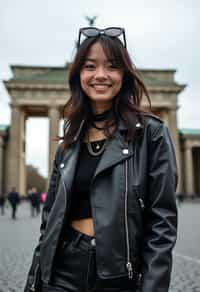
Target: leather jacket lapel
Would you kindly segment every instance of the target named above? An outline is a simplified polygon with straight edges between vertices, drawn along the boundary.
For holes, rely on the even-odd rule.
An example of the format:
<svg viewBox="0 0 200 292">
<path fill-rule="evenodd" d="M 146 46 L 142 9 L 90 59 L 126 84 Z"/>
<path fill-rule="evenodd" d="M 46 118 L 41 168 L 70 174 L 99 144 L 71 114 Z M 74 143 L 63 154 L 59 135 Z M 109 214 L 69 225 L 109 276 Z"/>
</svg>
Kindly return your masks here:
<svg viewBox="0 0 200 292">
<path fill-rule="evenodd" d="M 110 167 L 118 163 L 127 159 L 133 155 L 133 150 L 132 143 L 127 143 L 124 139 L 124 133 L 127 129 L 126 126 L 122 120 L 120 120 L 118 129 L 116 133 L 112 139 L 109 139 L 107 146 L 103 154 L 95 172 L 93 179 L 101 172 Z M 74 146 L 68 149 L 64 155 L 62 162 L 60 164 L 59 168 L 67 190 L 71 188 L 76 168 L 76 166 L 80 150 L 80 142 L 78 134 L 79 134 L 80 130 L 83 126 L 84 120 L 83 120 L 75 140 Z"/>
<path fill-rule="evenodd" d="M 96 169 L 93 179 L 101 172 L 110 167 L 122 161 L 127 159 L 133 155 L 133 147 L 129 147 L 131 146 L 125 141 L 123 136 L 121 135 L 119 131 L 117 131 L 116 135 L 111 139 L 109 140 L 106 148 Z"/>
</svg>

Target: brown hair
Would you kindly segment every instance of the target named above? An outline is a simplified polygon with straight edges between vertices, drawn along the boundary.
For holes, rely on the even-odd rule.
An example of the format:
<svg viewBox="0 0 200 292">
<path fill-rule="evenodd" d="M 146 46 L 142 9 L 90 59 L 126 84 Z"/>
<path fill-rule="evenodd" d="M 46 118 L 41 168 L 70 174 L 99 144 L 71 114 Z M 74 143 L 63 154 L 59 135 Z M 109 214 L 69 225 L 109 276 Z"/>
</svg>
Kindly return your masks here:
<svg viewBox="0 0 200 292">
<path fill-rule="evenodd" d="M 142 122 L 142 117 L 140 113 L 142 112 L 141 106 L 141 102 L 143 95 L 147 98 L 150 108 L 151 106 L 150 99 L 146 88 L 138 71 L 132 62 L 127 50 L 118 38 L 113 38 L 103 35 L 101 35 L 95 38 L 86 38 L 77 51 L 76 55 L 70 69 L 69 76 L 69 85 L 71 93 L 71 97 L 64 107 L 63 112 L 63 118 L 65 119 L 64 134 L 64 147 L 67 147 L 73 144 L 75 136 L 80 129 L 80 137 L 83 137 L 87 123 L 82 124 L 84 126 L 79 128 L 83 120 L 87 121 L 92 113 L 90 103 L 88 98 L 82 90 L 80 82 L 80 72 L 90 48 L 96 42 L 100 43 L 108 59 L 114 60 L 115 65 L 123 69 L 124 72 L 122 86 L 120 90 L 113 100 L 113 108 L 115 120 L 115 130 L 117 129 L 118 122 L 120 118 L 124 121 L 128 129 L 126 137 L 127 141 L 133 139 L 136 131 L 135 125 L 136 117 Z M 110 132 L 108 126 L 108 130 L 104 130 L 107 137 L 111 137 L 115 131 Z"/>
</svg>

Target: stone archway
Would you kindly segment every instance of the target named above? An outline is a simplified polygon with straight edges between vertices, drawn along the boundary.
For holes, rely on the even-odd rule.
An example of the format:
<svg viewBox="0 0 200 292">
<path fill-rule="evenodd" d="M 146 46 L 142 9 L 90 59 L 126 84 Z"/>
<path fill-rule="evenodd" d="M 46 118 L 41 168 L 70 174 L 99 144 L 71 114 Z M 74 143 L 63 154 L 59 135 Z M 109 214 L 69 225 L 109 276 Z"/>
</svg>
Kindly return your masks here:
<svg viewBox="0 0 200 292">
<path fill-rule="evenodd" d="M 21 194 L 25 194 L 26 189 L 25 172 L 25 154 L 26 120 L 30 117 L 48 117 L 49 121 L 49 171 L 50 173 L 51 163 L 53 159 L 57 144 L 54 140 L 58 133 L 59 127 L 59 121 L 61 117 L 61 109 L 68 99 L 69 97 L 69 92 L 65 75 L 63 74 L 62 82 L 56 80 L 60 75 L 64 68 L 29 67 L 21 66 L 11 66 L 14 77 L 10 80 L 5 82 L 6 87 L 11 97 L 11 122 L 8 147 L 9 155 L 7 173 L 8 180 L 6 184 L 6 191 L 8 191 L 11 186 L 15 186 Z M 67 71 L 65 67 L 65 74 Z"/>
<path fill-rule="evenodd" d="M 9 154 L 7 172 L 8 181 L 5 188 L 7 192 L 11 186 L 15 186 L 21 194 L 25 194 L 26 183 L 25 180 L 25 131 L 26 133 L 25 121 L 30 117 L 49 117 L 49 171 L 51 165 L 57 144 L 53 139 L 58 134 L 59 120 L 61 117 L 61 111 L 63 106 L 67 101 L 69 97 L 69 90 L 67 82 L 68 66 L 64 67 L 42 67 L 20 66 L 11 66 L 13 77 L 9 81 L 5 81 L 4 83 L 11 97 L 11 110 L 12 110 L 9 142 L 8 149 Z M 177 129 L 177 96 L 186 86 L 177 84 L 174 79 L 175 70 L 140 70 L 149 91 L 152 103 L 152 110 L 156 113 L 167 123 L 171 132 L 176 149 L 177 160 L 179 169 L 181 169 L 180 162 L 179 139 Z M 147 106 L 145 99 L 142 106 Z M 179 179 L 179 188 L 181 188 L 181 184 Z"/>
</svg>

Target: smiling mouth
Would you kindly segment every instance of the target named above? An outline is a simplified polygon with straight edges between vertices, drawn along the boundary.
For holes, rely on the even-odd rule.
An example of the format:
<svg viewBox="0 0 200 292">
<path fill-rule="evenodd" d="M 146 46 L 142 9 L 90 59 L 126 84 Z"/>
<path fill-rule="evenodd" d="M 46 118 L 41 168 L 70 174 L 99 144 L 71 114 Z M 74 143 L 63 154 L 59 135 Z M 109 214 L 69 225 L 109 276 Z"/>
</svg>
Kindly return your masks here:
<svg viewBox="0 0 200 292">
<path fill-rule="evenodd" d="M 99 88 L 99 90 L 106 89 L 112 86 L 109 84 L 92 84 L 91 86 L 96 89 L 98 90 Z"/>
</svg>

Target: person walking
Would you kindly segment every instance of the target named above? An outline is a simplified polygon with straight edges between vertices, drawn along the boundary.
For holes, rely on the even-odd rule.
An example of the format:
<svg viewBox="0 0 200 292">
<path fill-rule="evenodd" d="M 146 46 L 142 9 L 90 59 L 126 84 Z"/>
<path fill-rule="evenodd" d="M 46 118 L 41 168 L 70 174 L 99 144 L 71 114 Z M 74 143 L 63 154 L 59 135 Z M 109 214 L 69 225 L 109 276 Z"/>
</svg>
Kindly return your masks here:
<svg viewBox="0 0 200 292">
<path fill-rule="evenodd" d="M 4 212 L 5 200 L 5 196 L 2 194 L 0 194 L 0 201 L 1 215 L 4 215 L 5 211 Z"/>
<path fill-rule="evenodd" d="M 11 216 L 11 217 L 14 221 L 16 218 L 17 207 L 20 202 L 20 197 L 18 192 L 17 192 L 15 187 L 13 187 L 11 191 L 11 192 L 8 193 L 8 200 L 11 206 L 12 211 Z"/>
<path fill-rule="evenodd" d="M 38 192 L 36 187 L 33 187 L 28 193 L 28 197 L 30 202 L 31 210 L 31 216 L 34 217 L 40 214 L 40 193 Z"/>
<path fill-rule="evenodd" d="M 177 182 L 177 172 L 175 154 L 168 128 L 163 121 L 146 109 L 142 109 L 141 102 L 145 95 L 150 105 L 148 92 L 139 73 L 133 64 L 126 47 L 125 29 L 118 27 L 102 29 L 87 27 L 79 30 L 77 50 L 73 63 L 69 66 L 69 87 L 72 95 L 63 109 L 64 123 L 63 136 L 56 153 L 46 201 L 42 213 L 41 234 L 28 275 L 24 291 L 61 292 L 135 292 L 139 288 L 141 292 L 168 292 L 172 265 L 172 250 L 176 241 L 177 231 L 177 213 L 175 193 Z"/>
</svg>

